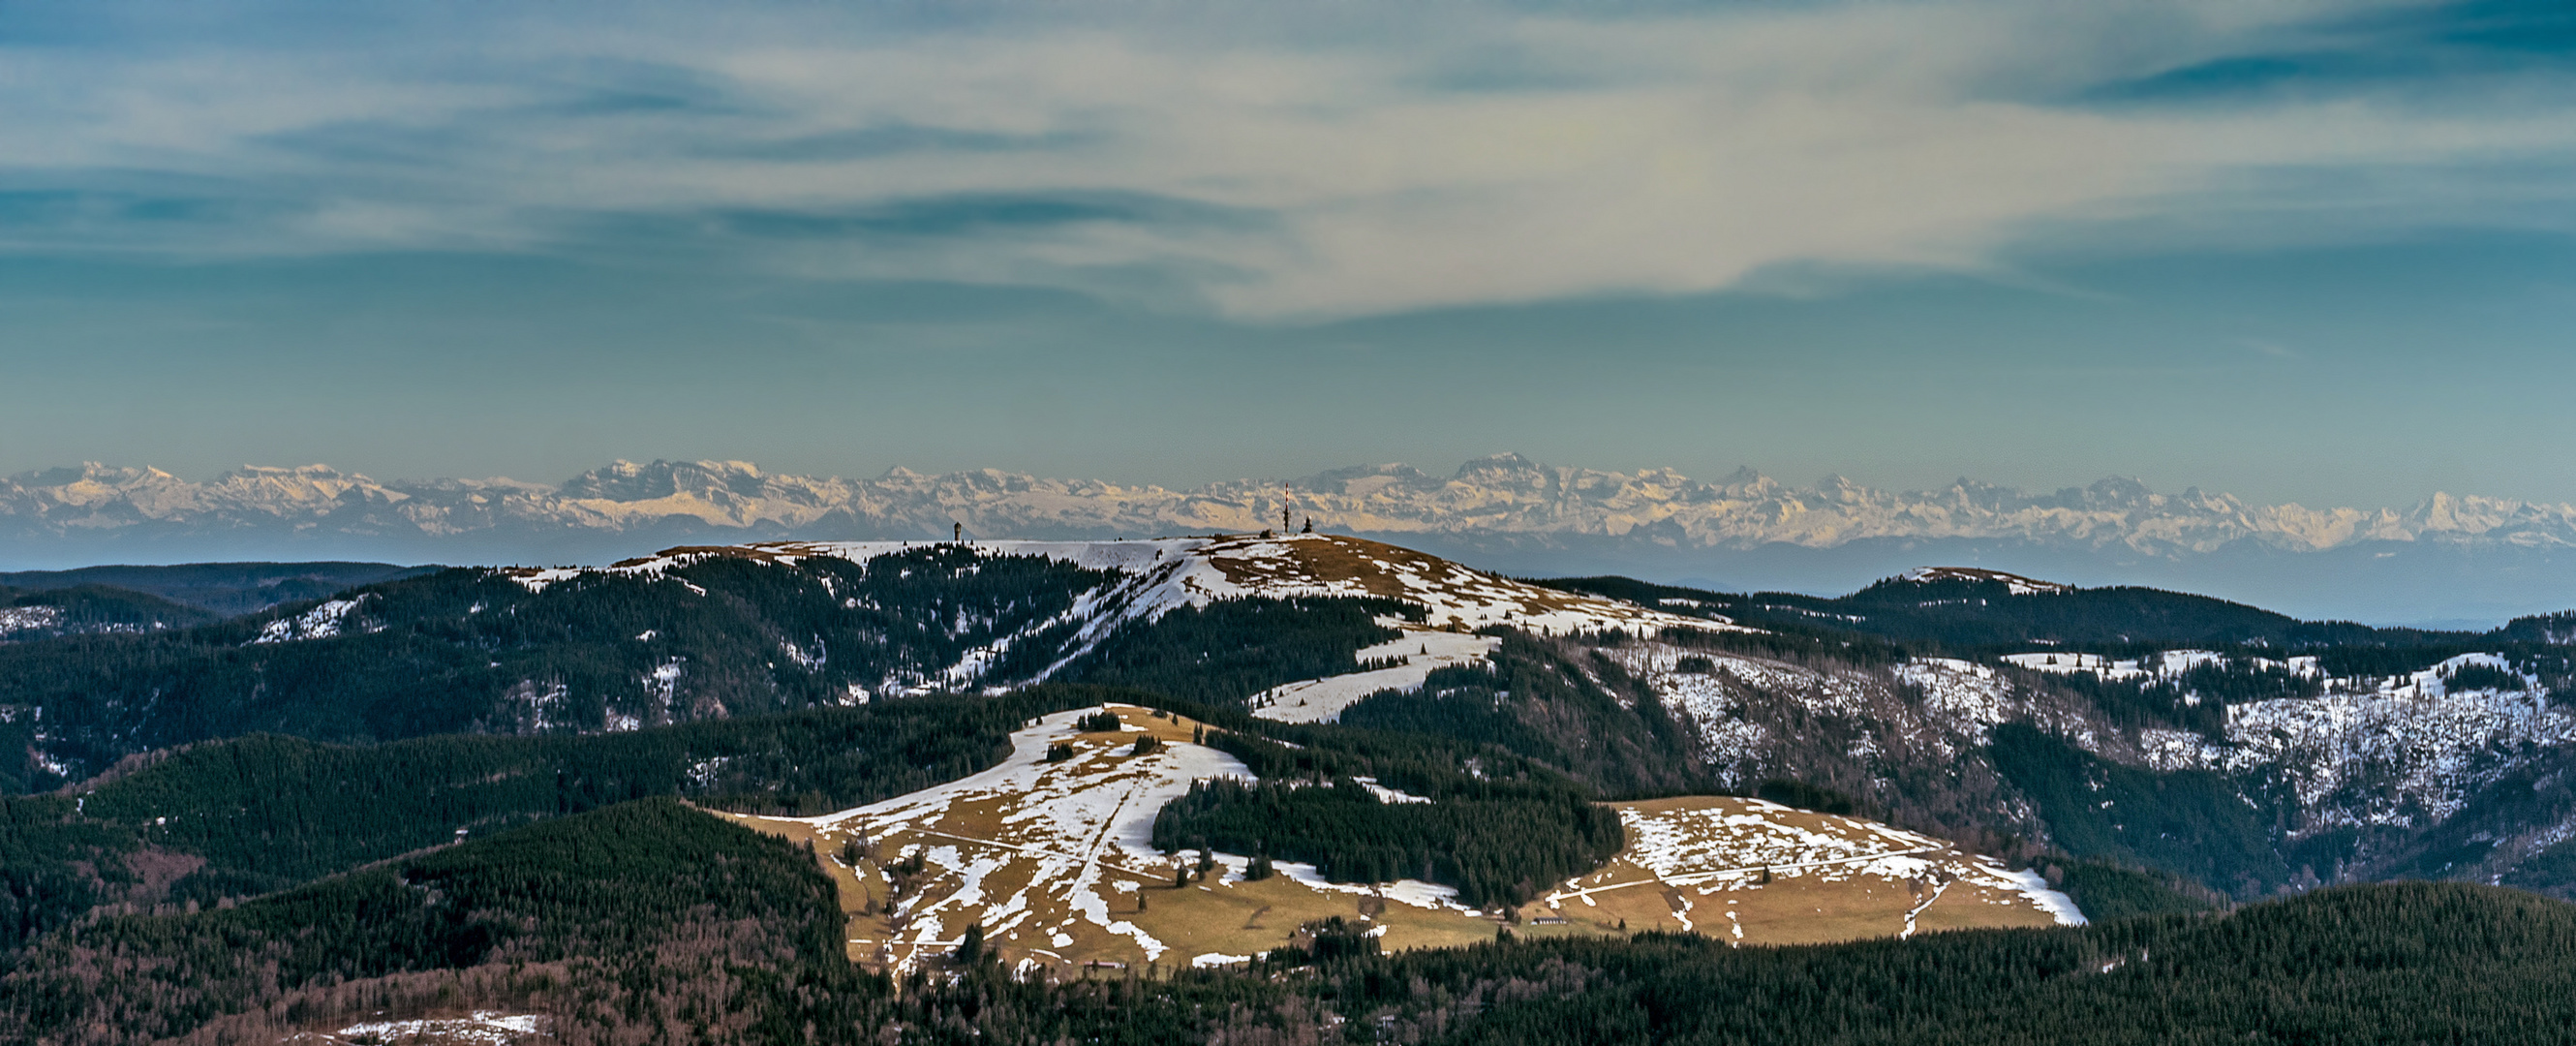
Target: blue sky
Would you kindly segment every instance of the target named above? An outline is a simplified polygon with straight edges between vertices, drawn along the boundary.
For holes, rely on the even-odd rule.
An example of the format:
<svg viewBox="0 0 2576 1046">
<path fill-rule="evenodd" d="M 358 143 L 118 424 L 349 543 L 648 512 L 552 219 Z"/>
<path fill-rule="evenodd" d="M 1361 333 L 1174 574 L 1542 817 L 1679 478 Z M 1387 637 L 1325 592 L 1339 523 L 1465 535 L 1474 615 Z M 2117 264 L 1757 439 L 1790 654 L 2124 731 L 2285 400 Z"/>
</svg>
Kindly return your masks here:
<svg viewBox="0 0 2576 1046">
<path fill-rule="evenodd" d="M 790 471 L 845 474 L 983 467 L 1174 484 L 1402 459 L 1434 470 L 1503 449 L 1558 463 L 1721 476 L 1746 463 L 1798 483 L 1830 471 L 1883 487 L 1933 486 L 1960 475 L 2047 489 L 2116 474 L 2304 504 L 2406 504 L 2437 490 L 2576 502 L 2576 141 L 2576 14 L 2543 3 L 1924 3 L 1514 4 L 24 4 L 0 6 L 0 473 L 94 459 L 205 475 L 242 463 L 328 462 L 381 477 L 501 474 L 552 481 L 614 458 L 739 458 Z"/>
</svg>

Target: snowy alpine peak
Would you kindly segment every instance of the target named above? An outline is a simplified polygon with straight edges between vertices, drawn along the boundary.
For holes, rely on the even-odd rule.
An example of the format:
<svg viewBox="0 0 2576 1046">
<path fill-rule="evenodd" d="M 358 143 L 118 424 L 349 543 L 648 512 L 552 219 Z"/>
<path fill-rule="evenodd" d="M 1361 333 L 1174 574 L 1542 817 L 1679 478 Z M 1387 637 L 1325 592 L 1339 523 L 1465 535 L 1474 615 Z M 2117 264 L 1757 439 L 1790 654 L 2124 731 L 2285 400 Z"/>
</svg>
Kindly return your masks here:
<svg viewBox="0 0 2576 1046">
<path fill-rule="evenodd" d="M 382 482 L 325 466 L 245 467 L 199 483 L 156 469 L 85 464 L 0 478 L 0 534 L 17 540 L 222 535 L 393 541 L 481 536 L 507 542 L 678 528 L 727 540 L 947 538 L 956 524 L 979 538 L 1088 539 L 1180 532 L 1247 532 L 1275 525 L 1283 504 L 1329 531 L 1383 536 L 1417 534 L 1511 543 L 1614 539 L 1678 548 L 1745 549 L 1778 543 L 1825 549 L 1868 539 L 2003 539 L 2169 555 L 2205 553 L 2241 540 L 2299 552 L 2384 540 L 2540 547 L 2576 546 L 2576 506 L 2439 493 L 2406 509 L 2261 506 L 2195 489 L 2165 495 L 2124 477 L 2038 494 L 1963 478 L 1939 489 L 1895 493 L 1836 476 L 1796 489 L 1748 469 L 1709 483 L 1663 468 L 1629 473 L 1547 465 L 1513 453 L 1470 460 L 1446 478 L 1403 464 L 1356 465 L 1291 480 L 1232 480 L 1183 489 L 1046 478 L 987 469 L 930 476 L 897 467 L 869 481 L 778 474 L 744 461 L 618 462 L 552 487 L 506 479 Z"/>
<path fill-rule="evenodd" d="M 1896 580 L 1909 583 L 1926 584 L 1946 582 L 2003 583 L 2011 595 L 2060 594 L 2076 591 L 2074 586 L 2039 580 L 1996 570 L 1964 567 L 1919 567 L 1905 572 Z"/>
</svg>

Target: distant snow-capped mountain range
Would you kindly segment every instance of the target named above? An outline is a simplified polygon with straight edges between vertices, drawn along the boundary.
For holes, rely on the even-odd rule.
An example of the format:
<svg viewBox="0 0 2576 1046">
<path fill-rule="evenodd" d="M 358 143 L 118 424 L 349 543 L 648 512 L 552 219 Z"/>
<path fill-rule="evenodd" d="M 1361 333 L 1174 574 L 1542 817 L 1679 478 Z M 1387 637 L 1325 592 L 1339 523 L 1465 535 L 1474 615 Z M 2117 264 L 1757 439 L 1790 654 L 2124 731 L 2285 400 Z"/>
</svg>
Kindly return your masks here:
<svg viewBox="0 0 2576 1046">
<path fill-rule="evenodd" d="M 2228 494 L 2158 494 L 2127 478 L 2039 494 L 1964 479 L 1938 490 L 1894 492 L 1834 479 L 1797 489 L 1747 469 L 1710 483 L 1664 469 L 1627 473 L 1544 465 L 1510 454 L 1472 460 L 1445 478 L 1401 464 L 1341 468 L 1285 483 L 1295 514 L 1325 530 L 1383 537 L 1501 569 L 1541 573 L 1611 570 L 1666 578 L 1698 576 L 1734 587 L 1837 589 L 1928 562 L 1972 562 L 2082 582 L 2191 583 L 2201 575 L 2227 583 L 2200 589 L 2252 600 L 2277 587 L 2293 596 L 2283 609 L 2331 612 L 2349 600 L 2315 596 L 2354 580 L 2301 579 L 2318 571 L 2359 572 L 2420 588 L 2454 578 L 2447 594 L 2421 593 L 2346 613 L 2478 616 L 2576 604 L 2576 506 L 2440 493 L 2406 510 L 2250 505 Z M 351 557 L 496 562 L 590 561 L 640 554 L 659 541 L 947 538 L 957 524 L 971 537 L 1067 539 L 1248 531 L 1278 524 L 1283 484 L 1244 479 L 1182 490 L 980 471 L 925 475 L 898 468 L 869 481 L 776 474 L 744 462 L 619 462 L 553 487 L 507 479 L 382 482 L 323 466 L 243 468 L 201 483 L 155 469 L 88 465 L 17 474 L 0 483 L 0 566 L 47 566 L 114 559 Z M 2510 593 L 2478 579 L 2500 570 Z M 2419 569 L 2390 572 L 2395 557 Z"/>
</svg>

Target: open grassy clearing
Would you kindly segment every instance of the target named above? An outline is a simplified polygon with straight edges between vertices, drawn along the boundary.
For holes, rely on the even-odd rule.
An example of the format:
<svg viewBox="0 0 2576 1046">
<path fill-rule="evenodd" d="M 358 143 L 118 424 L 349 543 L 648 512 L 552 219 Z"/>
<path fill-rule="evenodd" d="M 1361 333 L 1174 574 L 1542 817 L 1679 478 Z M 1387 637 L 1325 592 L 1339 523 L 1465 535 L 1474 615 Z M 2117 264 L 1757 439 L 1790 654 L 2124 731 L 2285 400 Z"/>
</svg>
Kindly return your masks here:
<svg viewBox="0 0 2576 1046">
<path fill-rule="evenodd" d="M 1462 944 L 1493 938 L 1504 915 L 1460 907 L 1447 889 L 1413 881 L 1371 886 L 1324 883 L 1306 866 L 1282 862 L 1278 877 L 1247 883 L 1244 856 L 1217 854 L 1207 874 L 1195 874 L 1197 854 L 1163 854 L 1148 842 L 1155 813 L 1197 778 L 1250 774 L 1229 756 L 1191 741 L 1200 724 L 1131 706 L 1109 706 L 1119 729 L 1084 731 L 1078 721 L 1092 709 L 1048 715 L 1013 736 L 1014 752 L 1003 764 L 963 780 L 874 805 L 815 818 L 735 817 L 750 827 L 810 843 L 840 889 L 852 959 L 898 971 L 944 960 L 976 922 L 1004 961 L 1074 971 L 1151 964 L 1165 967 L 1233 961 L 1281 946 L 1307 921 L 1342 915 L 1379 926 L 1383 946 L 1394 950 Z M 1618 804 L 1630 843 L 1617 859 L 1518 910 L 1516 933 L 1534 937 L 1683 930 L 1754 944 L 1814 943 L 1982 926 L 2041 926 L 2060 921 L 2039 882 L 1945 843 L 1858 819 L 1800 811 L 1754 799 L 1693 797 Z M 861 848 L 855 865 L 844 861 L 850 843 Z"/>
<path fill-rule="evenodd" d="M 1530 920 L 1562 919 L 1569 932 L 1616 932 L 1623 923 L 1630 930 L 1686 930 L 1752 944 L 1819 943 L 1970 927 L 2044 926 L 2078 918 L 2072 905 L 2029 872 L 2017 873 L 1944 841 L 1856 818 L 1802 811 L 1752 798 L 1686 797 L 1617 804 L 1628 832 L 1628 848 L 1602 868 L 1558 888 L 1523 911 Z"/>
<path fill-rule="evenodd" d="M 1197 550 L 1233 586 L 1254 592 L 1335 590 L 1334 594 L 1367 595 L 1415 602 L 1427 608 L 1429 628 L 1465 631 L 1496 624 L 1543 632 L 1596 631 L 1619 628 L 1650 633 L 1666 628 L 1741 630 L 1725 622 L 1670 614 L 1631 603 L 1528 584 L 1477 571 L 1425 553 L 1355 537 L 1319 534 L 1298 534 L 1272 538 L 1244 536 L 1218 539 Z"/>
<path fill-rule="evenodd" d="M 1280 946 L 1304 922 L 1334 916 L 1363 918 L 1382 926 L 1386 946 L 1398 948 L 1461 944 L 1493 937 L 1494 923 L 1444 900 L 1448 890 L 1414 882 L 1380 889 L 1322 883 L 1308 867 L 1282 862 L 1282 874 L 1261 882 L 1243 881 L 1247 858 L 1217 854 L 1211 871 L 1175 885 L 1197 856 L 1163 854 L 1149 844 L 1153 815 L 1197 778 L 1251 775 L 1229 756 L 1191 741 L 1200 724 L 1130 706 L 1111 706 L 1121 729 L 1083 732 L 1083 710 L 1049 716 L 1014 736 L 1014 753 L 1003 765 L 958 782 L 859 809 L 817 818 L 736 817 L 750 827 L 811 843 L 841 889 L 852 958 L 875 967 L 900 970 L 936 961 L 957 947 L 969 925 L 980 922 L 1002 959 L 1065 969 L 1226 961 Z M 851 841 L 864 850 L 854 867 L 842 859 Z M 1159 747 L 1138 755 L 1138 740 L 1151 737 Z M 1048 758 L 1057 744 L 1070 750 L 1061 761 Z"/>
</svg>

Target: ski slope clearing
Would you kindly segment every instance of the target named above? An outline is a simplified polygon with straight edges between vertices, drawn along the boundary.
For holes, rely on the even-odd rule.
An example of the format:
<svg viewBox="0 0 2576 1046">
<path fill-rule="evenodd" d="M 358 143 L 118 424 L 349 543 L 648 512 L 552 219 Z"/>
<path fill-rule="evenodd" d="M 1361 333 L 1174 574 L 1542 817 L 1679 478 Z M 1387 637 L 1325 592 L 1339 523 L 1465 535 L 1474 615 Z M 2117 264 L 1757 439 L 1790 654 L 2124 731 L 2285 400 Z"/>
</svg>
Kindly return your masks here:
<svg viewBox="0 0 2576 1046">
<path fill-rule="evenodd" d="M 1200 777 L 1252 777 L 1233 757 L 1190 741 L 1199 724 L 1129 706 L 1107 706 L 1121 720 L 1118 731 L 1081 732 L 1082 710 L 1046 716 L 1013 735 L 1013 754 L 1001 765 L 955 782 L 852 810 L 811 818 L 734 817 L 763 831 L 809 841 L 841 889 L 852 959 L 894 972 L 938 966 L 977 924 L 1004 962 L 1068 975 L 1084 969 L 1218 965 L 1282 946 L 1304 922 L 1338 915 L 1372 925 L 1389 950 L 1490 941 L 1505 913 L 1464 909 L 1448 887 L 1408 880 L 1370 885 L 1326 883 L 1307 865 L 1280 861 L 1275 878 L 1246 882 L 1247 857 L 1219 853 L 1209 873 L 1175 885 L 1198 855 L 1159 852 L 1149 843 L 1155 815 Z M 2061 895 L 1945 843 L 1856 819 L 1809 813 L 1750 799 L 1688 798 L 1620 805 L 1630 844 L 1617 859 L 1516 912 L 1523 935 L 1602 934 L 1682 929 L 1753 943 L 1839 940 L 1959 927 L 2040 925 L 2081 919 Z M 1160 743 L 1139 754 L 1137 741 L 1150 736 Z M 1390 791 L 1383 801 L 1419 801 Z M 861 859 L 844 862 L 853 842 Z"/>
<path fill-rule="evenodd" d="M 1248 702 L 1254 716 L 1275 721 L 1298 723 L 1335 722 L 1345 708 L 1373 694 L 1388 690 L 1417 691 L 1435 668 L 1470 665 L 1485 660 L 1501 643 L 1497 637 L 1419 629 L 1400 618 L 1380 617 L 1377 623 L 1404 632 L 1401 638 L 1363 649 L 1356 655 L 1360 664 L 1394 660 L 1394 666 L 1286 684 L 1253 696 Z"/>
<path fill-rule="evenodd" d="M 1618 804 L 1630 841 L 1625 852 L 1599 870 L 1563 884 L 1543 898 L 1550 916 L 1597 928 L 1679 929 L 1746 944 L 1820 943 L 1948 929 L 2079 924 L 2085 920 L 2066 896 L 2049 889 L 2036 873 L 2010 871 L 1992 858 L 1968 853 L 1947 842 L 1862 819 L 1803 811 L 1756 799 L 1690 797 Z"/>
</svg>

